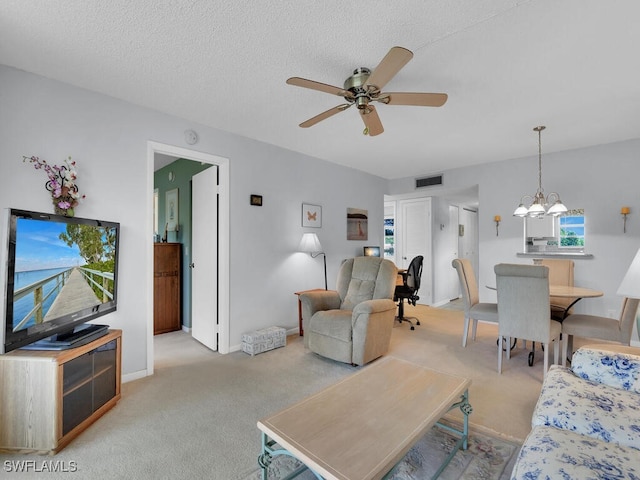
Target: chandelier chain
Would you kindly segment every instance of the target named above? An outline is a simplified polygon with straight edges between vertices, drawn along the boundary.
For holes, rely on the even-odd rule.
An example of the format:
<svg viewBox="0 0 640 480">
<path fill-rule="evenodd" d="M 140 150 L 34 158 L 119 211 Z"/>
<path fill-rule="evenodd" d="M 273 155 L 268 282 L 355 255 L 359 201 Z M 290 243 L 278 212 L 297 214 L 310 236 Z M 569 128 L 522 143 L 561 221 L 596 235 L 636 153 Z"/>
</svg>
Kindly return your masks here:
<svg viewBox="0 0 640 480">
<path fill-rule="evenodd" d="M 542 187 L 542 183 L 541 178 L 542 180 L 541 152 L 541 131 L 545 129 L 547 127 L 543 126 L 539 126 L 534 128 L 535 129 L 533 130 L 538 132 L 538 136 L 539 158 L 539 170 L 538 174 L 539 178 L 538 187 L 538 192 L 542 193 L 544 191 Z"/>
<path fill-rule="evenodd" d="M 539 159 L 539 188 L 541 192 L 542 190 L 542 185 L 541 180 L 542 176 L 541 159 L 541 132 L 539 129 L 538 133 Z"/>
</svg>

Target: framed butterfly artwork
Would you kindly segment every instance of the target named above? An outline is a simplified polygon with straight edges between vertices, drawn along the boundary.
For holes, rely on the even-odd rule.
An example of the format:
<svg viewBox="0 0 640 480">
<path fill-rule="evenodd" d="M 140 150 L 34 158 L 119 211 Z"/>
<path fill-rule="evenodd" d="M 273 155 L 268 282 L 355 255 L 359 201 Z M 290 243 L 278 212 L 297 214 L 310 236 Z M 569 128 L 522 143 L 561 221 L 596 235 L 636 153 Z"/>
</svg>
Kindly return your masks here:
<svg viewBox="0 0 640 480">
<path fill-rule="evenodd" d="M 318 205 L 315 205 L 303 203 L 302 206 L 302 227 L 311 227 L 320 228 L 322 225 L 322 207 Z"/>
</svg>

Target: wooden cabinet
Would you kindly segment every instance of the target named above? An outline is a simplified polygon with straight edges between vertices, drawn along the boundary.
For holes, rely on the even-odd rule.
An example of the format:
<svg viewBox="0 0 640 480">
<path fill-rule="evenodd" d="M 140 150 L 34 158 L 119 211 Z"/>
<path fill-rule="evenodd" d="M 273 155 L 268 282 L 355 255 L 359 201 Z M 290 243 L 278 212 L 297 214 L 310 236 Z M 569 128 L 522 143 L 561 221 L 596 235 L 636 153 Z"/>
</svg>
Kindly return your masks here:
<svg viewBox="0 0 640 480">
<path fill-rule="evenodd" d="M 181 243 L 155 243 L 154 248 L 154 335 L 181 329 Z"/>
<path fill-rule="evenodd" d="M 61 351 L 16 350 L 0 356 L 0 450 L 45 453 L 54 453 L 60 450 L 117 403 L 121 396 L 121 330 L 110 330 L 106 335 L 83 346 Z"/>
</svg>

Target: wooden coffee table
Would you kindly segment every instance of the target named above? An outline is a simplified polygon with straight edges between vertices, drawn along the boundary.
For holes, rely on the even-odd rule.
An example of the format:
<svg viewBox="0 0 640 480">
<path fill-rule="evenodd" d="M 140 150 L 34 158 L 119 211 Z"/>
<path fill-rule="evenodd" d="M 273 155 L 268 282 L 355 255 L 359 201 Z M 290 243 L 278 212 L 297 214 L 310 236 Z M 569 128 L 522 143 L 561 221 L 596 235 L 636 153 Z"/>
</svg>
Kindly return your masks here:
<svg viewBox="0 0 640 480">
<path fill-rule="evenodd" d="M 459 441 L 433 478 L 437 478 L 460 448 L 466 449 L 468 437 L 468 415 L 473 411 L 468 401 L 468 390 L 471 380 L 442 373 L 393 357 L 383 357 L 343 380 L 275 414 L 257 422 L 262 438 L 262 452 L 257 461 L 262 468 L 262 478 L 266 480 L 268 467 L 274 456 L 291 455 L 305 464 L 287 478 L 292 478 L 308 468 L 318 479 L 349 480 L 383 479 L 418 440 L 435 424 L 460 436 Z M 443 415 L 454 408 L 460 408 L 464 415 L 463 427 L 461 431 L 439 422 Z"/>
</svg>

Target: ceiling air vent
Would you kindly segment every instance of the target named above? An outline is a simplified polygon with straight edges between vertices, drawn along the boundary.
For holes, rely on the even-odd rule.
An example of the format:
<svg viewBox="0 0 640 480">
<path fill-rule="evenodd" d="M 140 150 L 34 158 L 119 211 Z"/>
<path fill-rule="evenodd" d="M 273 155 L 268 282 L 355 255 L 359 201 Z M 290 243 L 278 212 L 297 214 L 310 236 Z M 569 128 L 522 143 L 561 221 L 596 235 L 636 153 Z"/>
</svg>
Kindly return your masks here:
<svg viewBox="0 0 640 480">
<path fill-rule="evenodd" d="M 443 184 L 443 174 L 438 175 L 416 179 L 416 188 L 420 188 L 425 187 L 441 185 Z"/>
</svg>

